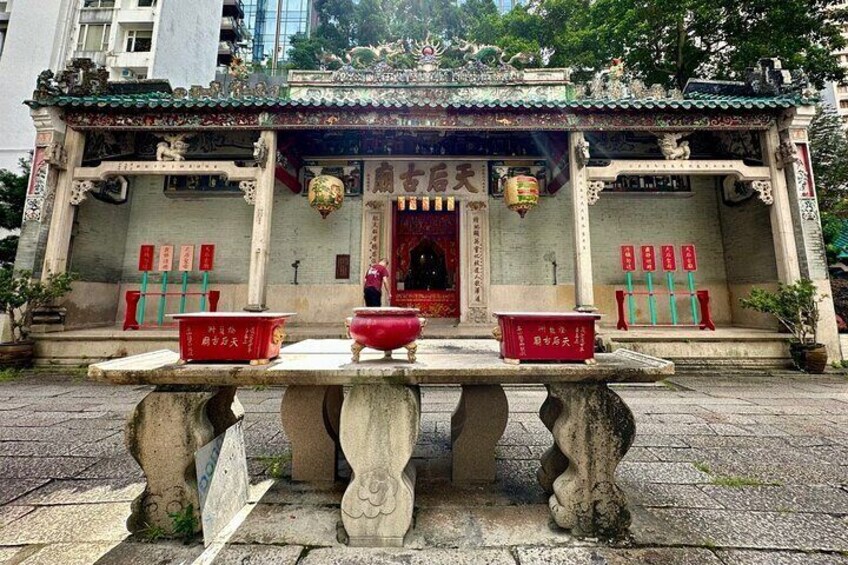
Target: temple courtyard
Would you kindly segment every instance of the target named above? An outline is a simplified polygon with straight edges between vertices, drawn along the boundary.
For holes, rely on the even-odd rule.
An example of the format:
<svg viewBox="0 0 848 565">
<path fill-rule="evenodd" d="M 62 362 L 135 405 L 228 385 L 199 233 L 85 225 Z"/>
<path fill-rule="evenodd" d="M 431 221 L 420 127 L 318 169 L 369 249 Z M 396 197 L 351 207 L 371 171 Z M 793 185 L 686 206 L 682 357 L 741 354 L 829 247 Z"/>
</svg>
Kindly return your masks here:
<svg viewBox="0 0 848 565">
<path fill-rule="evenodd" d="M 41 371 L 19 375 L 5 374 L 0 394 L 0 562 L 17 564 L 136 563 L 295 564 L 344 563 L 464 564 L 609 563 L 773 565 L 777 564 L 848 564 L 848 380 L 837 372 L 815 377 L 791 372 L 685 372 L 656 385 L 614 386 L 636 415 L 637 439 L 618 469 L 618 478 L 631 503 L 633 522 L 628 538 L 612 544 L 574 539 L 554 528 L 545 496 L 535 477 L 539 457 L 550 445 L 551 437 L 537 415 L 545 396 L 543 387 L 507 387 L 510 411 L 506 432 L 498 446 L 498 483 L 486 487 L 458 488 L 450 484 L 450 418 L 459 398 L 459 387 L 422 387 L 422 431 L 413 456 L 418 473 L 413 527 L 402 550 L 347 548 L 338 511 L 344 484 L 319 486 L 291 483 L 289 443 L 280 426 L 281 387 L 240 388 L 239 397 L 245 408 L 245 440 L 252 481 L 252 502 L 205 551 L 200 539 L 184 542 L 157 540 L 157 531 L 130 538 L 125 526 L 131 502 L 143 489 L 141 470 L 124 448 L 124 423 L 129 411 L 152 389 L 142 386 L 113 386 L 89 382 L 82 372 Z M 342 461 L 340 475 L 350 473 Z"/>
</svg>

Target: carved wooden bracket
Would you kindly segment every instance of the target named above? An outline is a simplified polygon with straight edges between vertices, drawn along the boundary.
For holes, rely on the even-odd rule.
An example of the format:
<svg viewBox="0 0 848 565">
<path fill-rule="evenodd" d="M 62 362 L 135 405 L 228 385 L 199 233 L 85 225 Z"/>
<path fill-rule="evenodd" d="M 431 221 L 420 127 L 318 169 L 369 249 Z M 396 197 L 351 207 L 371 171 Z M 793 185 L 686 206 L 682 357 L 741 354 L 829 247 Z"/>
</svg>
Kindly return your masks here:
<svg viewBox="0 0 848 565">
<path fill-rule="evenodd" d="M 759 180 L 751 182 L 751 188 L 759 194 L 759 197 L 762 202 L 769 206 L 773 205 L 774 201 L 772 189 L 772 185 L 770 180 Z"/>
<path fill-rule="evenodd" d="M 251 205 L 255 205 L 257 184 L 257 180 L 249 180 L 245 181 L 241 181 L 239 184 L 239 187 L 242 192 L 244 192 L 244 198 L 247 203 Z"/>
<path fill-rule="evenodd" d="M 587 181 L 586 193 L 587 195 L 587 201 L 588 205 L 595 205 L 599 201 L 601 192 L 602 192 L 605 186 L 605 181 Z"/>
<path fill-rule="evenodd" d="M 77 206 L 86 200 L 88 192 L 90 192 L 96 188 L 97 184 L 96 182 L 88 180 L 75 180 L 72 184 L 69 202 L 72 206 Z"/>
</svg>

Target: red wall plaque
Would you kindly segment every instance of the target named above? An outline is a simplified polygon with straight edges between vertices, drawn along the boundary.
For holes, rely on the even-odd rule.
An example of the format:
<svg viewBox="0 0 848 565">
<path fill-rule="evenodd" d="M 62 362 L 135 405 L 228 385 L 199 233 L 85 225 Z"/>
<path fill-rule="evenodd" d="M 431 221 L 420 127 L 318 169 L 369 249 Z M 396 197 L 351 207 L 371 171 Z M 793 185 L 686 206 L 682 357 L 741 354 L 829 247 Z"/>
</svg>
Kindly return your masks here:
<svg viewBox="0 0 848 565">
<path fill-rule="evenodd" d="M 683 270 L 688 272 L 697 271 L 697 259 L 694 245 L 684 245 L 681 247 L 682 257 L 682 262 Z"/>
<path fill-rule="evenodd" d="M 160 247 L 158 267 L 157 270 L 160 272 L 168 272 L 172 270 L 173 266 L 174 245 L 164 245 Z"/>
<path fill-rule="evenodd" d="M 663 269 L 665 271 L 676 271 L 676 256 L 674 246 L 668 245 L 662 245 L 661 248 L 661 254 Z"/>
<path fill-rule="evenodd" d="M 626 272 L 631 272 L 636 271 L 635 246 L 631 245 L 623 245 L 621 248 L 621 260 L 622 270 Z"/>
<path fill-rule="evenodd" d="M 203 272 L 213 271 L 214 262 L 215 246 L 214 244 L 202 244 L 200 250 L 200 259 L 199 270 Z"/>
<path fill-rule="evenodd" d="M 184 245 L 180 247 L 179 264 L 179 272 L 190 272 L 193 266 L 194 246 L 192 245 Z"/>
<path fill-rule="evenodd" d="M 153 270 L 154 254 L 154 245 L 140 245 L 138 270 L 143 272 Z"/>
<path fill-rule="evenodd" d="M 641 249 L 642 263 L 642 267 L 643 271 L 652 272 L 656 271 L 656 267 L 655 248 L 652 246 L 642 246 Z"/>
</svg>

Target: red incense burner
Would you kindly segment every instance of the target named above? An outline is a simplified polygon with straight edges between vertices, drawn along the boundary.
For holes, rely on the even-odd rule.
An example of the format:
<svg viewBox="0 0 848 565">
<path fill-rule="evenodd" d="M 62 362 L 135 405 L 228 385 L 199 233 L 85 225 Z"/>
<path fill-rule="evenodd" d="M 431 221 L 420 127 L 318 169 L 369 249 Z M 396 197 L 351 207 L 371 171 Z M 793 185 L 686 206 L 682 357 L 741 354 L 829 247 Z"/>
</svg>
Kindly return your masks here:
<svg viewBox="0 0 848 565">
<path fill-rule="evenodd" d="M 203 362 L 207 361 L 248 362 L 252 365 L 262 365 L 277 357 L 285 337 L 283 329 L 287 319 L 297 314 L 291 313 L 206 312 L 179 314 L 171 316 L 179 322 L 180 356 L 182 361 Z"/>
<path fill-rule="evenodd" d="M 415 308 L 385 307 L 354 308 L 354 317 L 345 319 L 349 337 L 355 341 L 351 347 L 353 363 L 359 363 L 361 350 L 367 347 L 386 352 L 385 358 L 390 358 L 393 350 L 403 347 L 407 349 L 408 362 L 415 363 L 417 347 L 416 341 L 421 335 L 423 328 L 426 324 L 426 319 L 419 317 L 419 310 Z"/>
<path fill-rule="evenodd" d="M 505 312 L 496 314 L 500 325 L 493 332 L 500 343 L 501 356 L 506 363 L 516 364 L 523 362 L 547 361 L 552 362 L 583 362 L 589 364 L 594 363 L 595 322 L 600 319 L 600 314 L 570 312 L 566 313 L 554 312 Z"/>
</svg>

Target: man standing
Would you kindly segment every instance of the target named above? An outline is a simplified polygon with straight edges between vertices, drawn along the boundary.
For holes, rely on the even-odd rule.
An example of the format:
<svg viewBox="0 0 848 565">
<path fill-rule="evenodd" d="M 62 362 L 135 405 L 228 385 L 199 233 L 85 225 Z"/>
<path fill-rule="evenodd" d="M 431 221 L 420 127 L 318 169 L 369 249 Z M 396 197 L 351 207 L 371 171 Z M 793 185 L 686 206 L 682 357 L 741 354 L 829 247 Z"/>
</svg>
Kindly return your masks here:
<svg viewBox="0 0 848 565">
<path fill-rule="evenodd" d="M 366 307 L 380 307 L 382 302 L 382 289 L 384 289 L 389 300 L 391 299 L 388 282 L 389 278 L 389 273 L 387 267 L 388 263 L 388 259 L 382 259 L 376 264 L 371 266 L 366 273 L 364 284 L 364 296 Z"/>
</svg>

